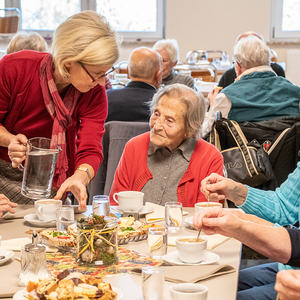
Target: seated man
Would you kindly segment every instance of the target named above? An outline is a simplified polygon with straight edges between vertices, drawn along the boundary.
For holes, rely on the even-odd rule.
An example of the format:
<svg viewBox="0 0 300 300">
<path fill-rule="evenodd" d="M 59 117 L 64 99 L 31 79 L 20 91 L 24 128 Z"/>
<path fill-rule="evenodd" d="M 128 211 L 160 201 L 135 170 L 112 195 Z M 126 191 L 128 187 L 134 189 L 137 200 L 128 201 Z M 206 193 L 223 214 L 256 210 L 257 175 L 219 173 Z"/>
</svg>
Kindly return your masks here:
<svg viewBox="0 0 300 300">
<path fill-rule="evenodd" d="M 163 79 L 162 84 L 167 85 L 178 83 L 184 84 L 189 87 L 194 89 L 194 81 L 193 77 L 185 75 L 178 74 L 174 72 L 173 67 L 175 67 L 179 59 L 179 49 L 177 41 L 174 39 L 169 39 L 167 40 L 161 40 L 155 43 L 156 44 L 152 48 L 159 52 L 162 57 L 163 61 Z"/>
<path fill-rule="evenodd" d="M 219 87 L 223 87 L 224 88 L 228 86 L 234 82 L 237 76 L 235 69 L 236 68 L 232 68 L 232 69 L 227 70 L 222 76 L 218 84 Z M 274 72 L 279 76 L 285 77 L 285 73 L 283 69 L 279 64 L 272 62 L 271 61 L 270 65 Z M 252 31 L 248 31 L 241 34 L 237 37 L 236 43 L 243 38 L 248 36 L 251 35 L 258 37 L 260 40 L 264 42 L 264 38 L 259 34 L 255 32 Z"/>
<path fill-rule="evenodd" d="M 170 201 L 180 201 L 184 206 L 191 207 L 197 202 L 206 201 L 200 189 L 201 180 L 213 172 L 223 175 L 223 159 L 221 153 L 212 145 L 197 137 L 204 118 L 205 111 L 204 98 L 201 94 L 182 84 L 173 84 L 159 91 L 153 98 L 150 105 L 150 109 L 152 113 L 150 120 L 150 127 L 151 131 L 138 136 L 131 139 L 126 145 L 116 171 L 110 194 L 111 200 L 114 193 L 127 190 L 144 192 L 144 202 L 150 202 L 162 205 Z"/>
<path fill-rule="evenodd" d="M 107 91 L 108 101 L 108 116 L 106 122 L 111 121 L 125 121 L 148 122 L 150 117 L 150 112 L 147 104 L 152 98 L 161 84 L 162 78 L 162 59 L 158 52 L 150 48 L 141 47 L 134 50 L 130 56 L 128 67 L 128 73 L 131 79 L 131 82 L 121 89 L 111 89 Z"/>
<path fill-rule="evenodd" d="M 223 117 L 239 122 L 250 121 L 261 121 L 283 116 L 299 116 L 300 110 L 299 111 L 300 88 L 284 78 L 276 75 L 270 66 L 270 50 L 261 40 L 254 36 L 250 36 L 243 38 L 235 45 L 234 50 L 235 67 L 238 77 L 235 82 L 220 92 L 220 88 L 215 88 L 209 93 L 208 98 L 210 102 L 210 109 L 204 122 L 202 132 L 203 135 L 210 131 L 216 116 L 216 112 L 220 111 Z"/>
</svg>

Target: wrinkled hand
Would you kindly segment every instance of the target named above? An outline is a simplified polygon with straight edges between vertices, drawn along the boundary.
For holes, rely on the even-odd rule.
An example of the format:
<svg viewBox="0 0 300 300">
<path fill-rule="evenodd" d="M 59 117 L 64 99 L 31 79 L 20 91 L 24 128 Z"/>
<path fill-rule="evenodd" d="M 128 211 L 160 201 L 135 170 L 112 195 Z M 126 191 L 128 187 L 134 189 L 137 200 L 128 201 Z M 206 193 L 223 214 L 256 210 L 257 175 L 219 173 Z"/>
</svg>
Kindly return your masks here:
<svg viewBox="0 0 300 300">
<path fill-rule="evenodd" d="M 228 237 L 234 237 L 240 226 L 241 226 L 242 220 L 235 215 L 230 213 L 230 212 L 220 208 L 212 208 L 204 211 L 199 211 L 194 214 L 193 221 L 193 226 L 198 229 L 202 226 L 202 230 L 205 234 L 209 235 L 216 234 L 221 234 Z"/>
<path fill-rule="evenodd" d="M 5 195 L 1 194 L 0 195 L 0 219 L 3 215 L 3 212 L 7 212 L 6 211 L 11 213 L 15 213 L 14 208 L 18 206 L 18 204 L 16 203 L 11 202 Z"/>
<path fill-rule="evenodd" d="M 209 99 L 210 105 L 210 109 L 214 107 L 215 105 L 214 101 L 217 96 L 220 92 L 220 91 L 219 87 L 216 87 L 212 89 L 209 93 L 207 97 L 208 101 Z"/>
<path fill-rule="evenodd" d="M 75 173 L 72 176 L 66 179 L 57 192 L 56 196 L 53 198 L 57 200 L 62 199 L 64 192 L 72 192 L 75 198 L 78 200 L 79 204 L 79 210 L 87 209 L 86 208 L 86 204 L 87 198 L 86 187 L 83 182 L 81 174 Z"/>
<path fill-rule="evenodd" d="M 300 270 L 284 270 L 277 273 L 276 280 L 275 289 L 278 293 L 278 295 L 280 300 L 291 300 L 300 299 Z"/>
<path fill-rule="evenodd" d="M 212 201 L 218 201 L 224 199 L 228 199 L 234 202 L 240 206 L 244 202 L 247 195 L 248 191 L 247 187 L 230 179 L 223 177 L 215 173 L 213 173 L 201 181 L 201 192 L 204 194 L 206 198 Z"/>
<path fill-rule="evenodd" d="M 28 140 L 25 135 L 21 134 L 18 134 L 13 138 L 8 146 L 8 155 L 12 162 L 12 166 L 15 168 L 19 167 L 19 166 L 25 158 L 26 157 L 27 147 L 27 142 Z"/>
</svg>

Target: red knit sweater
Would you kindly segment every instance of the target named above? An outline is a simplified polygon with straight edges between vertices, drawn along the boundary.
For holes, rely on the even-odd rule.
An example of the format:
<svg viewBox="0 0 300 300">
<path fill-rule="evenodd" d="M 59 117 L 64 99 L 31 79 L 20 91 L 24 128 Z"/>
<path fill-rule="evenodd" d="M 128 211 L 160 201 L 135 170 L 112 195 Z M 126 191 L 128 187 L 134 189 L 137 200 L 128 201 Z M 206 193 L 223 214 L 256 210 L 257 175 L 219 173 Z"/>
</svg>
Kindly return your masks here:
<svg viewBox="0 0 300 300">
<path fill-rule="evenodd" d="M 15 53 L 6 55 L 0 61 L 0 124 L 13 134 L 23 133 L 28 139 L 35 137 L 42 137 L 51 138 L 53 121 L 45 106 L 40 86 L 39 75 L 39 71 L 40 63 L 47 53 L 32 51 L 22 51 Z M 69 169 L 66 176 L 71 176 L 78 165 L 85 163 L 90 165 L 97 171 L 103 158 L 101 141 L 104 131 L 104 124 L 107 114 L 107 99 L 104 87 L 98 85 L 89 91 L 80 95 L 77 105 L 72 116 L 73 120 L 73 124 L 67 131 L 67 152 L 69 163 Z M 7 153 L 7 148 L 0 146 L 0 158 L 10 162 Z"/>
<path fill-rule="evenodd" d="M 199 138 L 190 161 L 188 168 L 181 179 L 177 188 L 178 201 L 183 203 L 183 206 L 188 207 L 192 207 L 197 202 L 207 201 L 200 189 L 202 180 L 212 173 L 217 173 L 223 176 L 223 158 L 220 152 L 212 145 Z M 147 181 L 153 177 L 147 166 L 147 157 L 150 139 L 150 133 L 148 132 L 131 139 L 126 145 L 124 151 L 116 171 L 110 194 L 111 204 L 115 205 L 112 197 L 114 193 L 126 190 L 140 191 Z M 147 202 L 147 195 L 145 195 L 145 199 Z"/>
</svg>

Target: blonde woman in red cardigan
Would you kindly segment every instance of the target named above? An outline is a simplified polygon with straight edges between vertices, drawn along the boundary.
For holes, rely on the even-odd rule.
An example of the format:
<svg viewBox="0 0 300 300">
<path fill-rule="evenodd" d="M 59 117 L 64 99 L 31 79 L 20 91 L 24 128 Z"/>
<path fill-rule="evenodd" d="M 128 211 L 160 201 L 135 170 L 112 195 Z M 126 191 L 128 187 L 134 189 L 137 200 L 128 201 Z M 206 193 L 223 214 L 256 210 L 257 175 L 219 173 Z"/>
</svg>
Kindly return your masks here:
<svg viewBox="0 0 300 300">
<path fill-rule="evenodd" d="M 156 94 L 150 104 L 151 115 L 150 126 L 151 131 L 131 139 L 126 145 L 115 174 L 114 180 L 110 194 L 110 200 L 114 193 L 126 190 L 139 191 L 144 192 L 144 201 L 155 203 L 161 205 L 169 201 L 177 201 L 182 202 L 184 206 L 194 206 L 195 202 L 206 201 L 205 197 L 200 190 L 202 180 L 209 174 L 215 172 L 223 176 L 223 159 L 221 153 L 212 145 L 203 140 L 198 138 L 205 111 L 204 98 L 201 94 L 182 84 L 175 84 L 165 87 Z"/>
</svg>

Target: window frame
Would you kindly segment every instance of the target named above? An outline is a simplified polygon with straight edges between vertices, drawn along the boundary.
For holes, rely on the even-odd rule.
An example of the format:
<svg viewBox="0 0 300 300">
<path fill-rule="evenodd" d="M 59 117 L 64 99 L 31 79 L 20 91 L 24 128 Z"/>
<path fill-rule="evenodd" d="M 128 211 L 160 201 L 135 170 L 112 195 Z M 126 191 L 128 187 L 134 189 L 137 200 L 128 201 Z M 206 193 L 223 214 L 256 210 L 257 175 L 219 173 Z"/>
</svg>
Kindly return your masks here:
<svg viewBox="0 0 300 300">
<path fill-rule="evenodd" d="M 138 31 L 140 32 L 117 31 L 122 37 L 124 42 L 141 42 L 139 41 L 149 42 L 156 41 L 165 38 L 166 9 L 166 0 L 156 0 L 157 4 L 157 14 L 156 18 L 157 26 L 157 30 L 154 32 L 148 32 Z M 91 10 L 96 11 L 96 0 L 81 0 L 81 11 L 87 10 Z M 43 36 L 46 40 L 51 41 L 53 36 L 54 30 L 34 30 Z M 21 10 L 21 0 L 5 0 L 5 7 L 16 7 Z M 22 30 L 21 26 L 22 20 L 19 24 L 19 30 Z M 22 17 L 22 10 L 21 12 L 21 19 Z"/>
<path fill-rule="evenodd" d="M 283 7 L 283 0 L 271 0 L 271 18 L 270 35 L 271 41 L 284 42 L 300 42 L 300 30 L 298 31 L 283 31 L 282 29 Z"/>
</svg>

